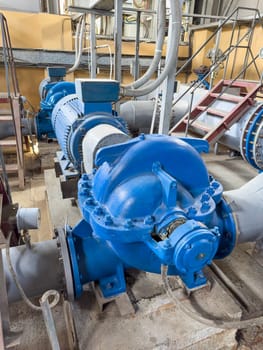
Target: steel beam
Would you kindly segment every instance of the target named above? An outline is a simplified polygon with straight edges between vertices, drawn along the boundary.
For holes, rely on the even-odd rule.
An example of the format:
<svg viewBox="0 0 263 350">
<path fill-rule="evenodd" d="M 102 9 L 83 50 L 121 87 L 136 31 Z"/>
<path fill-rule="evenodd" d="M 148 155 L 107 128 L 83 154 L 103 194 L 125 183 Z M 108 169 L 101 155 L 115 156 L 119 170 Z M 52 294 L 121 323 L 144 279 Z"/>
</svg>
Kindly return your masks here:
<svg viewBox="0 0 263 350">
<path fill-rule="evenodd" d="M 75 59 L 75 53 L 72 51 L 53 51 L 38 49 L 13 49 L 14 58 L 17 67 L 22 66 L 28 67 L 45 68 L 51 65 L 57 65 L 61 66 L 61 61 L 66 66 L 73 66 Z M 106 68 L 110 66 L 110 58 L 108 54 L 102 55 L 97 54 L 97 66 L 104 67 Z M 121 56 L 121 65 L 122 69 L 130 69 L 131 64 L 134 63 L 134 55 L 128 56 Z M 81 61 L 79 69 L 87 68 L 90 63 L 90 59 L 88 53 L 83 52 L 82 56 Z M 152 57 L 140 57 L 140 65 L 141 69 L 147 69 L 150 64 L 152 60 Z M 180 57 L 178 63 L 177 67 L 181 67 L 186 61 L 188 57 Z M 164 58 L 161 63 L 164 64 Z M 1 62 L 1 56 L 0 58 L 0 64 Z"/>
</svg>

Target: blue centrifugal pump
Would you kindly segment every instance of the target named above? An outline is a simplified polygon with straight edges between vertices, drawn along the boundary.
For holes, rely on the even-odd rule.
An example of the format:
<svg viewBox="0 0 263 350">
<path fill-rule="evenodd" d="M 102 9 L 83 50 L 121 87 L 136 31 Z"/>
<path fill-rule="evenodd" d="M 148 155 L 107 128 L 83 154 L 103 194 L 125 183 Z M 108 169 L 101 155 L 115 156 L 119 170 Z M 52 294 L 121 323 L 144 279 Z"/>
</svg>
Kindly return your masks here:
<svg viewBox="0 0 263 350">
<path fill-rule="evenodd" d="M 99 150 L 96 156 L 96 172 L 82 175 L 78 187 L 78 197 L 83 219 L 76 227 L 67 230 L 67 242 L 69 250 L 76 298 L 82 293 L 83 285 L 92 281 L 97 281 L 105 297 L 113 296 L 126 290 L 124 272 L 127 267 L 157 273 L 161 273 L 161 265 L 168 265 L 169 275 L 179 275 L 189 290 L 205 285 L 207 281 L 202 269 L 216 259 L 222 259 L 231 253 L 237 242 L 254 241 L 263 238 L 260 222 L 263 193 L 262 188 L 262 174 L 240 189 L 223 193 L 222 185 L 209 174 L 199 152 L 208 151 L 208 144 L 202 140 L 190 139 L 181 139 L 160 135 L 141 136 L 125 143 L 106 147 Z"/>
<path fill-rule="evenodd" d="M 74 228 L 67 227 L 66 232 L 59 231 L 59 251 L 62 257 L 67 291 L 70 298 L 79 297 L 88 282 L 97 282 L 104 296 L 111 297 L 125 291 L 125 269 L 132 268 L 161 274 L 161 265 L 167 265 L 169 275 L 178 275 L 189 290 L 204 286 L 207 282 L 203 269 L 215 259 L 222 259 L 230 254 L 238 242 L 263 241 L 262 227 L 263 173 L 239 189 L 223 193 L 222 185 L 209 174 L 199 152 L 208 152 L 208 143 L 202 140 L 189 138 L 181 139 L 171 136 L 157 135 L 142 135 L 134 139 L 130 139 L 120 119 L 109 113 L 95 112 L 98 103 L 98 109 L 105 108 L 111 111 L 111 101 L 116 101 L 118 96 L 118 82 L 92 80 L 76 80 L 76 95 L 67 96 L 58 101 L 52 112 L 52 125 L 62 149 L 73 165 L 82 169 L 82 175 L 78 185 L 78 202 L 83 218 Z M 34 279 L 38 281 L 46 268 L 50 277 L 45 283 L 45 288 L 61 288 L 58 267 L 52 263 L 51 269 L 49 262 L 56 260 L 58 255 L 56 241 L 48 241 L 38 245 L 38 256 L 45 256 L 37 266 L 41 266 L 42 273 L 36 272 Z M 79 107 L 75 109 L 74 98 L 78 100 Z M 10 281 L 10 294 L 15 293 Z M 18 247 L 13 253 L 17 252 L 23 248 Z M 100 106 L 104 98 L 105 105 Z M 82 113 L 77 112 L 81 107 Z"/>
<path fill-rule="evenodd" d="M 181 140 L 177 138 L 159 135 L 141 136 L 125 143 L 106 147 L 98 151 L 96 158 L 97 171 L 93 174 L 83 174 L 78 187 L 78 200 L 84 219 L 75 227 L 67 232 L 67 240 L 71 258 L 76 297 L 81 294 L 83 285 L 94 280 L 98 281 L 104 296 L 108 297 L 125 291 L 124 268 L 133 268 L 160 274 L 162 263 L 169 266 L 169 274 L 180 276 L 188 288 L 193 289 L 207 283 L 202 269 L 216 258 L 222 258 L 231 253 L 236 241 L 236 226 L 230 207 L 222 196 L 223 189 L 220 183 L 209 175 L 199 152 L 208 150 L 208 144 L 201 140 L 191 139 Z"/>
</svg>

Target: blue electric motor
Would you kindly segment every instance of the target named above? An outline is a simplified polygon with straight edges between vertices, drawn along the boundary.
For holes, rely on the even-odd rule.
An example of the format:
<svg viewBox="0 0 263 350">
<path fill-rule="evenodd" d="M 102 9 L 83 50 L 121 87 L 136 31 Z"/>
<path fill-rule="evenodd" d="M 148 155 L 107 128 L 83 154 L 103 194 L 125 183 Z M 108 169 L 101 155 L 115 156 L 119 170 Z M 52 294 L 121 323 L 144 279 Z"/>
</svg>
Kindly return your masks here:
<svg viewBox="0 0 263 350">
<path fill-rule="evenodd" d="M 41 103 L 41 110 L 37 117 L 38 133 L 40 135 L 54 136 L 57 140 L 63 153 L 58 157 L 63 175 L 72 177 L 79 174 L 83 160 L 82 143 L 84 138 L 89 131 L 99 125 L 111 125 L 114 129 L 107 131 L 110 133 L 117 129 L 126 135 L 126 137 L 120 137 L 112 143 L 125 141 L 128 133 L 125 122 L 115 114 L 112 108 L 112 102 L 116 102 L 119 97 L 119 82 L 108 80 L 76 79 L 75 83 L 63 82 L 58 82 L 49 87 L 44 99 Z"/>
<path fill-rule="evenodd" d="M 206 141 L 194 139 L 181 139 L 159 135 L 142 136 L 121 144 L 106 147 L 99 150 L 96 157 L 96 165 L 99 169 L 93 174 L 84 174 L 78 184 L 78 200 L 84 219 L 75 227 L 67 231 L 67 239 L 71 260 L 76 298 L 82 293 L 82 286 L 91 281 L 97 281 L 105 297 L 110 297 L 126 290 L 124 270 L 129 267 L 160 274 L 161 264 L 169 265 L 169 275 L 179 275 L 189 289 L 200 287 L 207 282 L 202 270 L 215 258 L 222 258 L 231 253 L 236 241 L 236 228 L 230 209 L 222 197 L 222 186 L 208 174 L 206 167 L 198 152 L 208 151 L 208 145 Z"/>
<path fill-rule="evenodd" d="M 82 142 L 88 131 L 99 125 L 109 125 L 122 131 L 126 136 L 128 132 L 125 124 L 122 119 L 113 114 L 112 103 L 118 100 L 119 92 L 119 82 L 107 80 L 77 79 L 75 82 L 76 94 L 67 95 L 57 102 L 52 112 L 51 118 L 52 126 L 64 156 L 76 170 L 80 171 L 83 159 Z"/>
</svg>

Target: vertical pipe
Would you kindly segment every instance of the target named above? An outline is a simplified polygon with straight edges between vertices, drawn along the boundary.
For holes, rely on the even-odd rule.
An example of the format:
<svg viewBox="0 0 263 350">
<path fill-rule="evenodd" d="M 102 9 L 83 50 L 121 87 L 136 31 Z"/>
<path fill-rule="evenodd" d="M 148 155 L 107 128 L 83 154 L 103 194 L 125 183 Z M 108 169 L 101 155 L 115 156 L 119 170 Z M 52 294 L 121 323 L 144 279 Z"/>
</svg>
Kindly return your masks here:
<svg viewBox="0 0 263 350">
<path fill-rule="evenodd" d="M 233 63 L 232 66 L 231 70 L 230 79 L 232 79 L 234 74 L 234 71 L 236 66 L 237 52 L 238 50 L 236 49 L 234 53 Z M 240 37 L 240 25 L 238 25 L 237 39 L 237 43 L 239 41 Z"/>
<path fill-rule="evenodd" d="M 217 33 L 215 40 L 215 44 L 214 55 L 212 55 L 212 65 L 214 65 L 216 63 L 217 59 L 217 54 L 219 47 L 220 41 L 222 30 L 222 20 L 219 20 L 218 27 L 220 28 Z M 215 78 L 215 71 L 212 71 L 210 77 L 210 89 L 212 89 L 214 80 Z"/>
<path fill-rule="evenodd" d="M 238 8 L 235 12 L 235 19 L 233 20 L 231 36 L 229 46 L 231 48 L 233 47 L 232 43 L 233 43 L 234 34 L 238 17 L 239 13 L 239 9 Z M 227 56 L 224 70 L 223 77 L 224 81 L 226 78 L 227 71 L 230 55 L 230 51 L 229 54 Z M 239 44 L 239 39 L 238 42 Z M 236 44 L 235 47 L 236 49 Z"/>
<path fill-rule="evenodd" d="M 135 49 L 135 60 L 134 79 L 135 81 L 139 79 L 139 55 L 140 37 L 140 27 L 141 15 L 141 11 L 137 11 L 136 22 L 136 32 Z"/>
<path fill-rule="evenodd" d="M 114 79 L 121 83 L 121 64 L 122 44 L 122 0 L 114 0 L 115 10 L 115 14 L 114 21 L 115 19 L 114 30 L 114 40 L 115 46 L 114 65 Z M 119 103 L 116 103 L 116 110 L 118 114 L 119 112 L 120 107 Z"/>
<path fill-rule="evenodd" d="M 122 33 L 122 1 L 118 0 L 115 0 L 115 16 L 114 21 L 115 19 L 114 30 L 115 51 L 114 62 L 114 66 L 115 80 L 120 81 L 121 81 L 121 61 Z"/>
<path fill-rule="evenodd" d="M 95 19 L 96 21 L 96 15 L 93 13 L 91 13 L 90 16 L 90 46 L 91 54 L 90 53 L 91 60 L 90 78 L 95 80 L 96 76 L 96 64 L 97 66 L 96 57 L 96 31 L 95 33 L 96 24 Z"/>
<path fill-rule="evenodd" d="M 223 16 L 227 16 L 228 13 L 233 3 L 233 0 L 231 0 L 231 2 L 230 0 L 228 4 L 225 8 L 223 14 Z M 235 5 L 237 4 L 233 4 Z M 234 7 L 236 6 L 232 6 Z"/>
<path fill-rule="evenodd" d="M 253 37 L 255 25 L 257 14 L 257 12 L 256 11 L 252 21 L 248 36 L 249 37 L 247 47 L 244 61 L 243 66 L 243 68 L 246 68 L 247 67 L 249 55 L 252 52 L 248 50 L 250 50 L 253 39 Z M 246 72 L 247 70 L 245 69 L 242 78 L 245 79 L 246 77 Z M 252 57 L 253 59 L 253 56 Z"/>
<path fill-rule="evenodd" d="M 163 90 L 160 115 L 160 119 L 158 131 L 159 134 L 168 134 L 170 125 L 170 119 L 172 107 L 174 90 L 175 74 L 176 69 L 177 65 L 177 59 L 175 59 L 173 68 L 169 72 L 166 79 L 164 81 L 163 85 Z M 177 15 L 177 21 L 182 21 L 181 7 L 182 9 L 182 0 L 180 0 L 178 8 L 179 12 Z M 174 24 L 171 19 L 169 22 L 168 37 L 171 37 L 172 33 L 172 27 Z M 169 53 L 171 49 L 172 42 L 169 41 L 167 47 L 167 52 Z M 179 41 L 176 49 L 175 57 L 178 57 L 178 51 Z M 166 56 L 166 64 L 167 62 L 170 56 Z M 177 37 L 180 36 L 180 33 L 176 33 Z"/>
</svg>

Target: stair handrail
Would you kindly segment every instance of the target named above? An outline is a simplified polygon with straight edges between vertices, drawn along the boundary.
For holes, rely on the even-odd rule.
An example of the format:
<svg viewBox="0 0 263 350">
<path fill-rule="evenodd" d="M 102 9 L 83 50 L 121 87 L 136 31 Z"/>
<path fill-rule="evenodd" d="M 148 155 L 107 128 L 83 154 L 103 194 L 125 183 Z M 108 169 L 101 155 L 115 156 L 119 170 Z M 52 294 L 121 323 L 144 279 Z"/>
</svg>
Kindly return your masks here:
<svg viewBox="0 0 263 350">
<path fill-rule="evenodd" d="M 6 18 L 3 14 L 4 13 L 0 13 L 0 24 L 2 36 L 3 55 L 3 59 L 5 70 L 5 76 L 7 88 L 8 97 L 10 98 L 11 96 L 11 92 L 9 75 L 9 71 L 10 73 L 12 84 L 14 96 L 17 97 L 20 95 L 19 90 L 18 82 L 15 69 L 14 63 L 14 59 L 12 49 L 11 41 Z"/>
<path fill-rule="evenodd" d="M 203 76 L 201 80 L 195 81 L 173 102 L 172 106 L 175 106 L 189 91 L 191 94 L 191 98 L 189 106 L 188 118 L 189 120 L 193 102 L 194 92 L 202 85 L 204 80 L 213 72 L 217 69 L 220 65 L 238 46 L 244 39 L 248 34 L 250 32 L 254 29 L 257 23 L 255 16 L 253 19 L 253 27 L 251 26 L 236 44 L 235 46 L 231 46 L 226 49 L 222 54 L 218 60 L 212 65 L 207 73 Z M 261 20 L 260 13 L 258 9 L 242 7 L 238 7 L 219 25 L 215 31 L 201 46 L 184 64 L 180 69 L 176 72 L 175 77 L 192 61 L 207 44 L 210 40 L 214 38 L 215 36 L 230 19 L 236 12 L 237 14 L 240 9 L 245 10 L 249 10 L 254 11 L 258 16 L 257 20 Z M 244 67 L 238 75 L 233 79 L 231 84 L 224 89 L 219 97 L 239 78 L 241 74 L 243 74 L 251 64 L 255 62 L 259 55 L 255 57 L 252 56 L 252 61 Z M 177 122 L 169 131 L 169 136 L 173 131 L 177 125 Z M 188 130 L 189 125 L 187 123 L 186 131 L 186 135 Z M 239 21 L 236 17 L 235 22 Z M 210 107 L 208 106 L 204 111 Z"/>
<path fill-rule="evenodd" d="M 248 67 L 250 67 L 259 56 L 259 54 L 257 54 L 252 60 L 250 63 L 248 63 L 246 67 L 244 67 L 234 79 L 230 80 L 230 84 L 223 88 L 219 94 L 218 93 L 217 99 L 219 99 L 223 94 L 227 92 L 244 72 Z M 187 137 L 188 127 L 198 119 L 199 115 L 197 117 L 190 120 L 190 116 L 192 109 L 193 99 L 194 93 L 194 89 L 191 93 L 191 98 L 189 106 L 189 110 L 187 114 L 188 116 L 187 121 L 187 125 L 185 133 Z M 209 103 L 202 111 L 202 113 L 206 112 L 210 106 L 210 104 Z M 171 128 L 169 132 L 169 136 L 177 126 L 177 124 Z M 261 80 L 260 83 L 258 85 L 259 88 L 263 85 Z"/>
<path fill-rule="evenodd" d="M 22 153 L 23 153 L 23 147 L 22 136 L 20 137 L 21 122 L 20 124 L 22 113 L 22 101 L 19 89 L 18 81 L 17 79 L 11 40 L 9 32 L 7 20 L 3 13 L 0 12 L 0 26 L 2 38 L 3 58 L 4 65 L 5 71 L 5 76 L 7 93 L 14 127 L 16 143 L 17 158 L 18 166 L 18 175 L 22 170 L 24 174 L 24 161 Z M 20 180 L 20 185 L 22 189 L 24 186 L 24 180 L 21 180 L 21 176 L 19 174 Z M 17 108 L 19 108 L 19 118 L 16 118 L 17 112 Z M 16 106 L 13 104 L 16 103 Z"/>
</svg>

